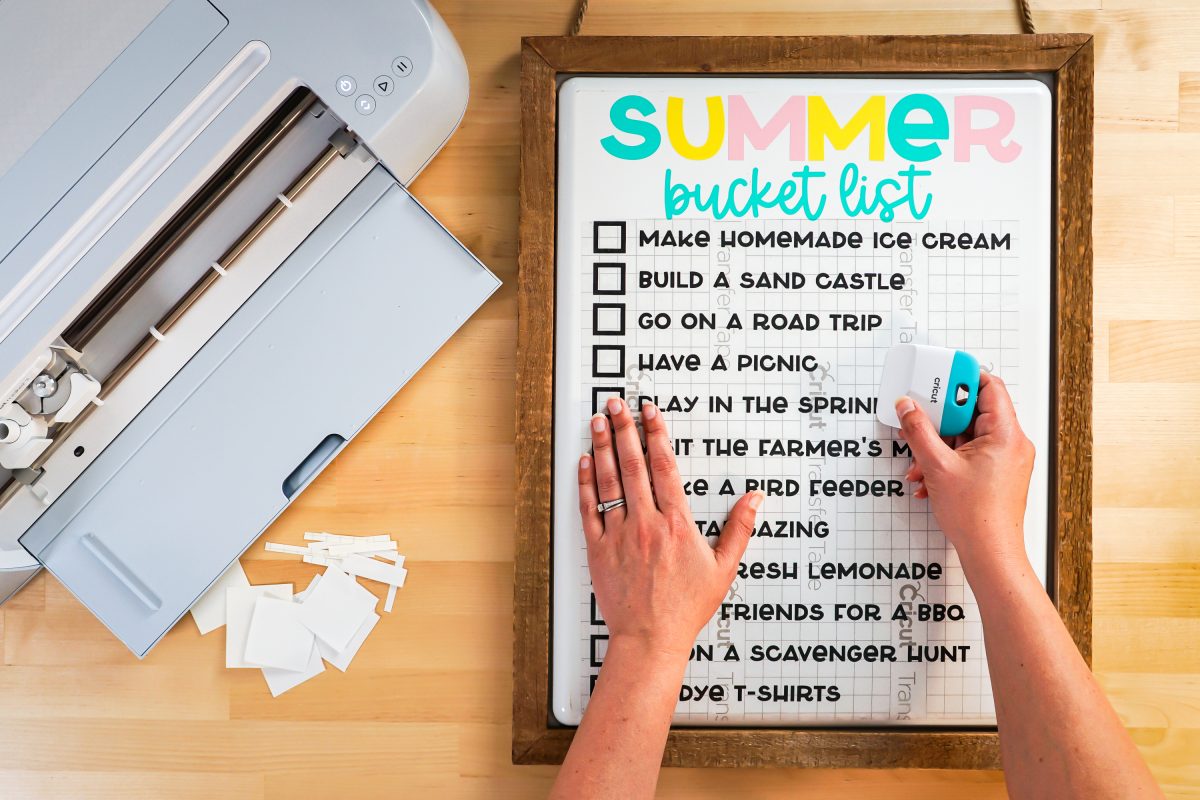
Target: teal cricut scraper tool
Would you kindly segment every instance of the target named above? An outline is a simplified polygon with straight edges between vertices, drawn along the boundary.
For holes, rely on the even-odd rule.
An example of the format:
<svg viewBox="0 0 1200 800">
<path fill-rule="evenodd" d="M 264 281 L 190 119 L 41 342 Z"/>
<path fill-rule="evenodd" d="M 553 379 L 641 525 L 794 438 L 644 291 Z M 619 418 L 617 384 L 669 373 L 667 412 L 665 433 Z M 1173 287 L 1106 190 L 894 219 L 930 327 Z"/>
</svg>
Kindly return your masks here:
<svg viewBox="0 0 1200 800">
<path fill-rule="evenodd" d="M 892 347 L 885 358 L 878 396 L 877 415 L 879 421 L 892 427 L 901 427 L 894 406 L 896 400 L 904 395 L 911 397 L 927 414 L 942 436 L 953 436 L 963 433 L 969 425 L 975 409 L 979 389 L 980 367 L 977 359 L 965 351 L 926 345 L 903 344 Z"/>
</svg>

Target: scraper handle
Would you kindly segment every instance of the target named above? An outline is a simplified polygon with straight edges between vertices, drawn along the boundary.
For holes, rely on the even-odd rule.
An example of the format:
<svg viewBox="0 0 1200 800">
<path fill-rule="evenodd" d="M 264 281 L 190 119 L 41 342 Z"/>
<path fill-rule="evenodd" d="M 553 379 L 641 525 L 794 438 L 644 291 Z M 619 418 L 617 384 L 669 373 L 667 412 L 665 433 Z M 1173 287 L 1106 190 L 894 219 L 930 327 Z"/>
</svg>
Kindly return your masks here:
<svg viewBox="0 0 1200 800">
<path fill-rule="evenodd" d="M 938 433 L 944 436 L 955 436 L 965 432 L 969 426 L 975 410 L 979 390 L 980 368 L 978 360 L 968 353 L 960 350 L 955 352 L 948 381 L 948 389 Z"/>
</svg>

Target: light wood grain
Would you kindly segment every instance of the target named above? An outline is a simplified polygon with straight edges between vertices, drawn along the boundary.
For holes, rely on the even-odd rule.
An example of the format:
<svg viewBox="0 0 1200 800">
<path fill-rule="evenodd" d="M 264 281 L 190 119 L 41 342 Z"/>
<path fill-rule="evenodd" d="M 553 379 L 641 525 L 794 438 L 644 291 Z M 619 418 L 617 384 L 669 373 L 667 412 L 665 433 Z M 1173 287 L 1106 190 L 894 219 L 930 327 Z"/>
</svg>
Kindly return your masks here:
<svg viewBox="0 0 1200 800">
<path fill-rule="evenodd" d="M 411 581 L 347 675 L 332 671 L 273 702 L 258 675 L 223 669 L 221 636 L 200 637 L 186 620 L 140 665 L 54 581 L 40 578 L 0 614 L 0 797 L 271 799 L 522 798 L 545 796 L 555 769 L 510 766 L 513 424 L 529 410 L 514 410 L 519 37 L 564 33 L 572 10 L 567 0 L 433 0 L 459 39 L 472 71 L 472 100 L 463 126 L 414 187 L 421 199 L 507 284 L 274 527 L 270 539 L 290 541 L 305 529 L 396 532 L 410 560 Z M 1182 574 L 1200 564 L 1200 420 L 1188 413 L 1169 416 L 1151 406 L 1172 397 L 1191 409 L 1197 381 L 1169 384 L 1134 374 L 1110 384 L 1109 354 L 1136 348 L 1125 322 L 1200 321 L 1200 79 L 1200 22 L 1194 0 L 1033 0 L 1040 31 L 1089 31 L 1097 36 L 1095 211 L 1095 436 L 1096 446 L 1094 668 L 1169 797 L 1200 797 L 1200 611 Z M 1015 33 L 1019 23 L 1007 0 L 690 0 L 593 0 L 585 34 Z M 999 798 L 1005 796 L 999 773 L 907 771 L 667 770 L 660 781 L 661 797 Z M 249 572 L 306 583 L 314 568 L 264 562 L 257 546 L 246 561 Z M 1197 339 L 1178 339 L 1173 346 L 1192 350 Z M 498 613 L 476 613 L 489 598 Z"/>
</svg>

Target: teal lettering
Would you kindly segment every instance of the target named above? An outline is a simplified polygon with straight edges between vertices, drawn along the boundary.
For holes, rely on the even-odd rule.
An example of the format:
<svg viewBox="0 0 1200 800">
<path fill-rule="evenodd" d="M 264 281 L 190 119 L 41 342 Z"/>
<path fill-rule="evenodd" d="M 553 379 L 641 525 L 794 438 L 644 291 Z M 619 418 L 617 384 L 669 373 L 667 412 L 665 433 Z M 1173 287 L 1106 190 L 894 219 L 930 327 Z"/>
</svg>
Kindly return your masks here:
<svg viewBox="0 0 1200 800">
<path fill-rule="evenodd" d="M 888 137 L 892 148 L 896 155 L 903 159 L 914 162 L 930 161 L 941 155 L 941 147 L 934 141 L 921 145 L 913 144 L 911 140 L 949 140 L 949 120 L 945 109 L 941 103 L 928 94 L 912 94 L 901 98 L 894 106 L 888 121 Z M 929 122 L 913 122 L 906 119 L 912 111 L 926 111 L 930 117 Z"/>
<path fill-rule="evenodd" d="M 635 119 L 630 117 L 630 113 L 635 112 L 645 118 L 657 110 L 651 101 L 639 95 L 627 95 L 614 102 L 610 109 L 610 121 L 619 132 L 642 138 L 640 142 L 635 144 L 628 144 L 621 141 L 614 135 L 605 136 L 601 141 L 602 146 L 610 155 L 625 160 L 640 160 L 653 155 L 657 150 L 661 142 L 661 133 L 654 124 L 644 119 Z"/>
<path fill-rule="evenodd" d="M 714 219 L 740 218 L 750 215 L 757 218 L 762 210 L 778 208 L 790 217 L 801 213 L 810 220 L 817 220 L 823 212 L 827 198 L 811 186 L 810 182 L 825 176 L 826 172 L 813 170 L 807 165 L 800 170 L 792 172 L 790 179 L 782 181 L 777 188 L 771 181 L 760 181 L 759 168 L 752 169 L 749 179 L 739 177 L 732 180 L 723 191 L 721 185 L 713 185 L 706 190 L 701 184 L 674 183 L 670 168 L 664 171 L 664 209 L 667 220 L 692 210 L 711 213 Z"/>
</svg>

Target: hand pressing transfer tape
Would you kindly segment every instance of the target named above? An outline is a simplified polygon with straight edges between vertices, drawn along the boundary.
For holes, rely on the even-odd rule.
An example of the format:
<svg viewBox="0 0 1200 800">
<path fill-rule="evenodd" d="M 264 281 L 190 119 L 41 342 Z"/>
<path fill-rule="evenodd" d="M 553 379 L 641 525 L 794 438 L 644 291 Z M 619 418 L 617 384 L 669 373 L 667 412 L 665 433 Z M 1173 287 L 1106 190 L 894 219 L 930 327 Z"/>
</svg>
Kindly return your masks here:
<svg viewBox="0 0 1200 800">
<path fill-rule="evenodd" d="M 905 395 L 910 397 L 925 411 L 942 436 L 956 436 L 966 430 L 973 416 L 979 388 L 980 367 L 977 359 L 963 351 L 932 346 L 904 344 L 893 347 L 886 356 L 878 395 L 877 416 L 881 422 L 892 427 L 901 427 L 894 406 L 896 400 Z"/>
</svg>

